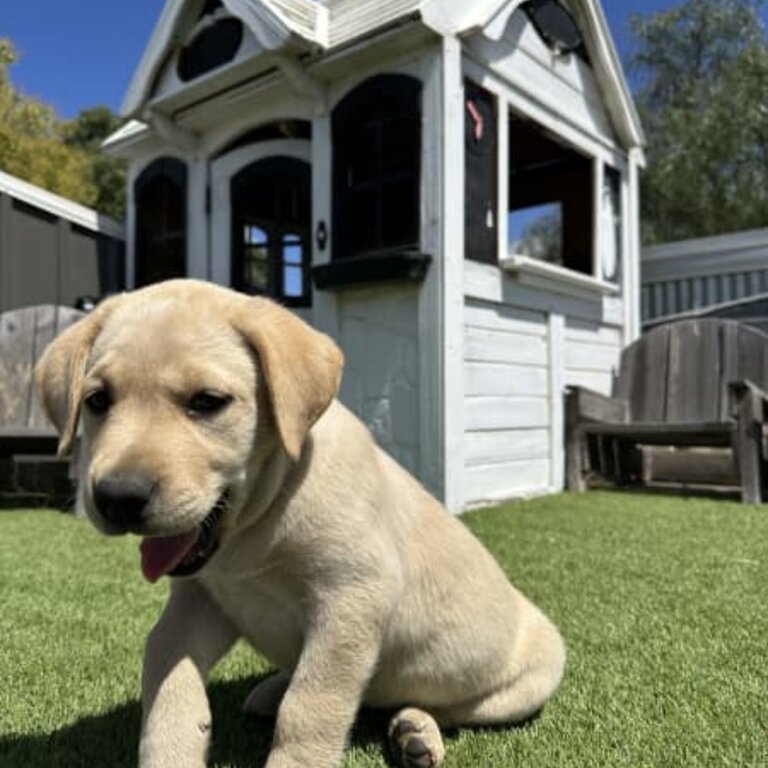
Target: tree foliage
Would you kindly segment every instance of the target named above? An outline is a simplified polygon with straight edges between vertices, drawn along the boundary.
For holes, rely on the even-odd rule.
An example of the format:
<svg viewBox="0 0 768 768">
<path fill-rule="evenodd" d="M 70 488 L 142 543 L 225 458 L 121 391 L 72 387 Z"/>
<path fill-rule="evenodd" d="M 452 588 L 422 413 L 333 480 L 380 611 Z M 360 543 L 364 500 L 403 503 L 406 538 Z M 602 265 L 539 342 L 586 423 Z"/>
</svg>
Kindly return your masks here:
<svg viewBox="0 0 768 768">
<path fill-rule="evenodd" d="M 658 242 L 768 226 L 768 79 L 768 45 L 759 15 L 764 0 L 687 0 L 678 7 L 646 17 L 633 16 L 632 27 L 638 45 L 631 64 L 636 83 L 635 96 L 648 139 L 648 167 L 642 177 L 643 239 L 647 242 Z"/>
<path fill-rule="evenodd" d="M 124 205 L 124 169 L 122 163 L 107 157 L 99 148 L 99 142 L 120 124 L 118 120 L 106 107 L 84 110 L 74 121 L 66 122 L 59 121 L 52 107 L 19 92 L 12 83 L 9 72 L 16 59 L 14 47 L 8 39 L 0 39 L 0 169 L 46 189 L 118 218 L 122 218 Z"/>
</svg>

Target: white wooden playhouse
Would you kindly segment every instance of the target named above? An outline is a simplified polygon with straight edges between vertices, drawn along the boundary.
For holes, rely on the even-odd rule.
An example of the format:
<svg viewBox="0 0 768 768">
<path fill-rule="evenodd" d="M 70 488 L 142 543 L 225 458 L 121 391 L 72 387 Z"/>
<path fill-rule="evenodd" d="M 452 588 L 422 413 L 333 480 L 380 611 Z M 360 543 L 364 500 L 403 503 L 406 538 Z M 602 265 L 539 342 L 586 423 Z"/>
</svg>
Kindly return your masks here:
<svg viewBox="0 0 768 768">
<path fill-rule="evenodd" d="M 130 160 L 128 223 L 128 281 L 133 287 L 176 275 L 193 276 L 276 297 L 339 341 L 347 357 L 342 399 L 368 423 L 379 442 L 454 510 L 492 500 L 561 489 L 563 481 L 563 389 L 572 382 L 607 391 L 620 349 L 639 333 L 638 168 L 643 164 L 643 135 L 598 0 L 568 0 L 168 0 L 125 97 L 124 113 L 133 119 L 107 141 L 108 149 Z"/>
</svg>

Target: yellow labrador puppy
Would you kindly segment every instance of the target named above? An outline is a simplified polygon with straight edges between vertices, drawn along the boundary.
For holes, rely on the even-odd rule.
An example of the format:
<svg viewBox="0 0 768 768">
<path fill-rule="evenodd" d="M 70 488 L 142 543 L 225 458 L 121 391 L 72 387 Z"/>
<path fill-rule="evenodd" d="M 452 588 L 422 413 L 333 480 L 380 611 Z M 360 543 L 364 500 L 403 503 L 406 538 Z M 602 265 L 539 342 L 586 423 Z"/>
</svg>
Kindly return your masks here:
<svg viewBox="0 0 768 768">
<path fill-rule="evenodd" d="M 345 741 L 361 703 L 396 711 L 388 733 L 397 764 L 414 768 L 440 765 L 444 755 L 440 726 L 518 722 L 536 713 L 557 688 L 564 668 L 564 645 L 554 625 L 507 581 L 503 572 L 479 542 L 402 468 L 376 446 L 363 424 L 336 400 L 343 358 L 333 341 L 269 300 L 249 297 L 203 282 L 180 279 L 109 299 L 52 343 L 37 368 L 37 382 L 47 412 L 61 435 L 60 452 L 67 453 L 82 421 L 87 467 L 82 485 L 84 507 L 95 526 L 107 535 L 133 533 L 141 536 L 141 569 L 149 582 L 171 576 L 171 598 L 147 641 L 143 677 L 143 720 L 139 751 L 140 768 L 204 767 L 212 722 L 204 685 L 209 670 L 240 636 L 246 638 L 280 670 L 253 689 L 245 704 L 247 712 L 278 716 L 267 768 L 332 768 L 340 764 Z"/>
</svg>

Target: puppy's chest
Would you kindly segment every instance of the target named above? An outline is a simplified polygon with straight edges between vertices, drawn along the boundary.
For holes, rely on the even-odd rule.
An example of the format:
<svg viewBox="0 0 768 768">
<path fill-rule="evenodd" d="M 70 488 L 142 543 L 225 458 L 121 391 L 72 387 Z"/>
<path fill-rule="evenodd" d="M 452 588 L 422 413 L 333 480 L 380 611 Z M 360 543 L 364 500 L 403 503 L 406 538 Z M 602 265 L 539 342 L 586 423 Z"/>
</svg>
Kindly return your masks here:
<svg viewBox="0 0 768 768">
<path fill-rule="evenodd" d="M 206 589 L 217 604 L 238 629 L 241 635 L 247 640 L 274 665 L 282 669 L 292 669 L 297 663 L 303 644 L 307 619 L 302 608 L 303 603 L 298 586 L 288 581 L 263 575 L 248 576 L 240 574 L 236 577 L 216 576 L 205 580 Z"/>
</svg>

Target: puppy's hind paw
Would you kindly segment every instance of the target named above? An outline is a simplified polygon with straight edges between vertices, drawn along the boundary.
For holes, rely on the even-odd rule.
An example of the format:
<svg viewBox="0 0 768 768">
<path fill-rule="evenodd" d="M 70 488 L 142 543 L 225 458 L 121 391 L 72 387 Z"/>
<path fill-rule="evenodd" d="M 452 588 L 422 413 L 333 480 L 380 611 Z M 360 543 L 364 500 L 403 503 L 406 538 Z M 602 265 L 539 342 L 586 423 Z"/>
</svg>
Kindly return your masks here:
<svg viewBox="0 0 768 768">
<path fill-rule="evenodd" d="M 398 712 L 391 720 L 388 731 L 389 750 L 394 761 L 402 768 L 436 768 L 442 764 L 445 752 L 443 741 L 438 725 L 430 715 L 416 708 L 406 708 Z"/>
</svg>

